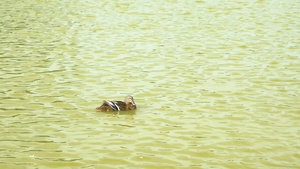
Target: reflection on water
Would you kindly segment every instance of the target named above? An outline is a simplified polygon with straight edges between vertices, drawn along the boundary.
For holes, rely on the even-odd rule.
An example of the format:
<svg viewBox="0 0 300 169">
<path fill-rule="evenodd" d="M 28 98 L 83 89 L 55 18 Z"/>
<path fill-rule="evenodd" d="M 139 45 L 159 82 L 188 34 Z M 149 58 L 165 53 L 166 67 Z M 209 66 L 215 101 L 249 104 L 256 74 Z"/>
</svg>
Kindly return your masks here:
<svg viewBox="0 0 300 169">
<path fill-rule="evenodd" d="M 54 167 L 115 168 L 277 168 L 297 168 L 299 164 L 299 79 L 299 9 L 299 3 L 289 0 L 283 2 L 278 0 L 245 2 L 227 1 L 152 2 L 138 1 L 113 2 L 109 1 L 26 1 L 16 3 L 10 0 L 0 1 L 0 107 L 1 125 L 0 168 L 50 168 Z M 95 107 L 99 106 L 104 99 L 120 99 L 129 94 L 134 96 L 138 109 L 132 112 L 104 113 L 95 112 Z"/>
</svg>

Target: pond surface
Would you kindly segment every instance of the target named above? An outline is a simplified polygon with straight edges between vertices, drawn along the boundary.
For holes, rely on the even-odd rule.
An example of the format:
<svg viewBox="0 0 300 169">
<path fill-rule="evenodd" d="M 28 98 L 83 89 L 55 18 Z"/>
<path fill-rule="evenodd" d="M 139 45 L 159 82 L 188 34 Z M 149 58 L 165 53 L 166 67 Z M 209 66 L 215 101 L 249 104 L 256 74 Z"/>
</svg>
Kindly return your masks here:
<svg viewBox="0 0 300 169">
<path fill-rule="evenodd" d="M 0 168 L 122 168 L 126 169 L 155 168 L 173 169 L 182 168 L 297 168 L 300 164 L 300 62 L 299 37 L 300 17 L 299 2 L 292 0 L 253 0 L 242 2 L 233 0 L 165 1 L 124 1 L 94 0 L 70 1 L 26 0 L 22 1 L 0 0 L 0 115 L 1 121 L 0 136 Z M 96 112 L 95 107 L 101 105 L 103 99 L 114 100 L 123 100 L 126 95 L 133 95 L 138 108 L 136 111 L 114 113 Z"/>
</svg>

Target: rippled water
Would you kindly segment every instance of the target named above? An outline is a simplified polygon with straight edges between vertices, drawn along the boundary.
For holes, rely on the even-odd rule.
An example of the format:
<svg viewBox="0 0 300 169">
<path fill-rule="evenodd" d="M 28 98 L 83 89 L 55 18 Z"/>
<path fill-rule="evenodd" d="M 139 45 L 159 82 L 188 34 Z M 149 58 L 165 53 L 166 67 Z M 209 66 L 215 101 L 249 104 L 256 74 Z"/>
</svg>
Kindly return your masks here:
<svg viewBox="0 0 300 169">
<path fill-rule="evenodd" d="M 78 168 L 211 168 L 297 168 L 300 164 L 300 116 L 299 93 L 300 85 L 299 30 L 300 24 L 299 2 L 291 0 L 281 1 L 277 0 L 225 1 L 216 0 L 210 1 L 100 1 L 94 0 L 68 1 L 27 0 L 23 1 L 1 0 L 0 5 L 0 114 L 1 121 L 0 136 L 0 168 L 51 168 L 55 167 Z M 115 114 L 96 112 L 95 107 L 99 106 L 104 98 L 122 100 L 128 94 L 133 95 L 138 107 L 136 111 Z"/>
</svg>

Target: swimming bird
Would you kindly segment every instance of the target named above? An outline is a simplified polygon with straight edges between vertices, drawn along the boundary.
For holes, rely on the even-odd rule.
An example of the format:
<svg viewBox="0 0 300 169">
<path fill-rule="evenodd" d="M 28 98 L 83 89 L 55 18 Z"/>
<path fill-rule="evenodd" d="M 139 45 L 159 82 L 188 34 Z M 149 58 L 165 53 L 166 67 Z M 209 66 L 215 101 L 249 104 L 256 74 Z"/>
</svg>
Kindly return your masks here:
<svg viewBox="0 0 300 169">
<path fill-rule="evenodd" d="M 103 104 L 101 106 L 97 107 L 96 106 L 96 111 L 118 111 L 133 110 L 137 108 L 133 98 L 133 97 L 129 95 L 125 97 L 124 102 L 122 101 L 113 101 L 103 100 Z"/>
</svg>

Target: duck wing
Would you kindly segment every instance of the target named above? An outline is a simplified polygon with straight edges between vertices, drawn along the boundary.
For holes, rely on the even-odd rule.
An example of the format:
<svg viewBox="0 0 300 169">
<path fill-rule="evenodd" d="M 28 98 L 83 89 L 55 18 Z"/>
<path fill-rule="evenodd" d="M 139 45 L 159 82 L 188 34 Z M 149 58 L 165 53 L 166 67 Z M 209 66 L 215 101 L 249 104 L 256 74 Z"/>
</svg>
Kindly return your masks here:
<svg viewBox="0 0 300 169">
<path fill-rule="evenodd" d="M 112 108 L 117 111 L 120 111 L 120 109 L 118 105 L 117 106 L 116 102 L 113 101 L 103 100 L 104 103 L 108 105 Z"/>
</svg>

